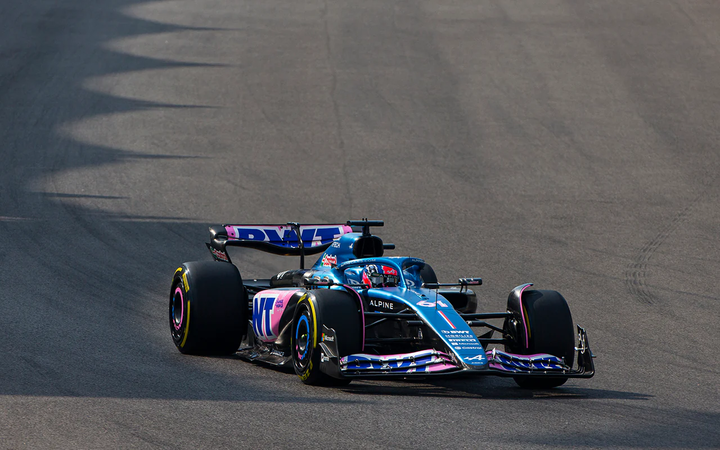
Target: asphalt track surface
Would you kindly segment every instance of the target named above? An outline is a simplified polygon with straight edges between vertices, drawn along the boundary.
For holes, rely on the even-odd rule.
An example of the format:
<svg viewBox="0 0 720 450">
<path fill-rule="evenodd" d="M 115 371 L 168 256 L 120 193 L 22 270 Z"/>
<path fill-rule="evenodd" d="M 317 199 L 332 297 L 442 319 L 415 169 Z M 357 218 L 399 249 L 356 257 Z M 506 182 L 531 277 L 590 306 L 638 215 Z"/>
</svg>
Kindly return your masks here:
<svg viewBox="0 0 720 450">
<path fill-rule="evenodd" d="M 190 0 L 149 2 L 126 0 L 0 2 L 0 448 L 538 448 L 543 447 L 720 448 L 720 303 L 720 5 L 715 1 L 618 0 L 293 1 Z M 479 297 L 482 310 L 503 310 L 509 289 L 526 281 L 565 294 L 576 322 L 586 327 L 596 356 L 597 376 L 553 390 L 530 391 L 517 388 L 511 379 L 483 378 L 405 382 L 361 381 L 340 389 L 304 386 L 295 376 L 231 358 L 186 357 L 177 352 L 169 336 L 166 311 L 171 275 L 182 261 L 211 259 L 204 246 L 208 225 L 224 223 L 342 222 L 363 217 L 386 220 L 380 235 L 404 253 L 431 261 L 442 280 L 482 275 Z M 236 255 L 243 276 L 263 276 L 298 263 L 251 252 Z"/>
</svg>

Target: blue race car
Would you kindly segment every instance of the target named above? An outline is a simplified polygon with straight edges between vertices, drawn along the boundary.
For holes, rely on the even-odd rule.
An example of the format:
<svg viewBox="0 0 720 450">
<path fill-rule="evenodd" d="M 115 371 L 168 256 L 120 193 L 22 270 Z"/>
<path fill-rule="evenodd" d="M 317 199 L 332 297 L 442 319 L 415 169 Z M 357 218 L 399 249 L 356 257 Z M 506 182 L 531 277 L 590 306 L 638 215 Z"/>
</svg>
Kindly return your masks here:
<svg viewBox="0 0 720 450">
<path fill-rule="evenodd" d="M 206 244 L 215 261 L 187 262 L 177 269 L 173 278 L 169 304 L 169 326 L 174 343 L 181 353 L 207 355 L 237 353 L 240 357 L 280 367 L 291 367 L 305 384 L 343 385 L 356 378 L 437 376 L 460 374 L 511 376 L 523 388 L 548 388 L 561 385 L 570 377 L 591 378 L 594 374 L 593 357 L 584 328 L 574 326 L 566 300 L 556 291 L 530 289 L 530 282 L 511 290 L 504 312 L 476 312 L 476 294 L 469 288 L 483 284 L 481 278 L 460 278 L 457 283 L 439 283 L 431 266 L 419 258 L 383 255 L 396 247 L 370 233 L 370 227 L 382 226 L 384 222 L 364 220 L 335 225 L 226 225 L 210 228 L 211 242 Z M 243 280 L 226 249 L 232 246 L 258 249 L 275 254 L 300 257 L 300 269 L 283 271 L 267 279 Z M 305 269 L 305 257 L 323 253 L 310 269 Z"/>
</svg>

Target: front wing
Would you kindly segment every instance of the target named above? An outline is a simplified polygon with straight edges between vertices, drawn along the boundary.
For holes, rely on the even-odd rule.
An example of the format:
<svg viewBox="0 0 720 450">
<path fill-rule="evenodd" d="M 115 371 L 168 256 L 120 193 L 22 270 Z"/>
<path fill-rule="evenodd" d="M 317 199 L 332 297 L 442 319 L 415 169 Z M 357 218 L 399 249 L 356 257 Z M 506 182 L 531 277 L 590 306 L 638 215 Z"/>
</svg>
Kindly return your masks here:
<svg viewBox="0 0 720 450">
<path fill-rule="evenodd" d="M 463 373 L 481 375 L 510 376 L 537 376 L 589 378 L 594 375 L 593 355 L 589 347 L 587 335 L 584 329 L 578 326 L 577 368 L 567 366 L 561 358 L 547 354 L 520 355 L 493 349 L 486 350 L 488 365 L 481 368 L 464 363 L 451 353 L 435 349 L 429 349 L 410 353 L 386 355 L 354 354 L 342 357 L 338 357 L 336 336 L 334 330 L 323 327 L 325 338 L 320 344 L 322 350 L 320 370 L 333 377 L 344 378 L 400 377 L 446 375 Z"/>
</svg>

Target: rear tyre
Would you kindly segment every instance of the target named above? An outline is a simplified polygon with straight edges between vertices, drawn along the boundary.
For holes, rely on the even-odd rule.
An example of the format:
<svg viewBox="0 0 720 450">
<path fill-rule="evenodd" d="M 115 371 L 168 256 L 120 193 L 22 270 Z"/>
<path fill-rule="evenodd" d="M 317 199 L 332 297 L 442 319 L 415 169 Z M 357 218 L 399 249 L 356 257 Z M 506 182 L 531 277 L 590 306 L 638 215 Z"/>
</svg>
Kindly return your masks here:
<svg viewBox="0 0 720 450">
<path fill-rule="evenodd" d="M 179 351 L 184 354 L 207 355 L 228 355 L 236 351 L 247 328 L 248 312 L 247 298 L 240 274 L 235 266 L 224 262 L 201 261 L 184 263 L 175 273 L 171 287 L 169 307 L 169 323 L 172 339 Z"/>
<path fill-rule="evenodd" d="M 575 340 L 572 316 L 566 301 L 562 295 L 556 291 L 542 290 L 528 290 L 522 293 L 522 304 L 523 312 L 519 311 L 514 303 L 509 301 L 508 308 L 513 314 L 513 319 L 506 320 L 505 328 L 509 335 L 513 337 L 513 343 L 505 345 L 506 351 L 519 354 L 528 354 L 545 353 L 564 358 L 565 364 L 572 367 L 575 354 Z M 520 387 L 534 389 L 542 389 L 560 386 L 567 381 L 567 377 L 526 376 L 513 378 Z M 526 321 L 528 338 L 526 343 L 524 321 Z"/>
<path fill-rule="evenodd" d="M 361 352 L 362 346 L 362 322 L 357 302 L 347 292 L 327 289 L 319 289 L 305 295 L 298 301 L 293 318 L 293 326 L 291 336 L 291 349 L 294 370 L 304 384 L 315 385 L 335 386 L 349 384 L 350 379 L 340 379 L 331 377 L 320 370 L 321 348 L 319 344 L 322 338 L 322 325 L 335 330 L 338 347 L 339 357 Z"/>
</svg>

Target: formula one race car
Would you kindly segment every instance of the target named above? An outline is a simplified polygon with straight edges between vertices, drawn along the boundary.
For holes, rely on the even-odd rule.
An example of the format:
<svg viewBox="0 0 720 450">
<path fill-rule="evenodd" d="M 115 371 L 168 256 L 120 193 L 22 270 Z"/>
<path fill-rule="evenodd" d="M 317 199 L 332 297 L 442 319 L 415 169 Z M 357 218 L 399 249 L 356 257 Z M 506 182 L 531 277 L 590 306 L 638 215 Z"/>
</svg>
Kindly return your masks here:
<svg viewBox="0 0 720 450">
<path fill-rule="evenodd" d="M 361 220 L 339 225 L 226 225 L 210 228 L 211 242 L 207 245 L 215 261 L 187 262 L 177 269 L 173 278 L 169 304 L 169 325 L 174 343 L 182 354 L 236 354 L 245 359 L 293 369 L 305 384 L 342 385 L 356 378 L 435 376 L 457 374 L 512 376 L 521 387 L 548 388 L 561 385 L 570 377 L 590 378 L 594 375 L 593 357 L 584 328 L 577 326 L 577 348 L 572 318 L 566 300 L 556 291 L 530 289 L 530 282 L 512 289 L 504 312 L 476 312 L 477 299 L 470 287 L 482 285 L 481 278 L 460 278 L 457 283 L 439 283 L 431 266 L 417 257 L 385 257 L 384 252 L 395 248 L 370 233 L 370 228 L 384 225 L 382 221 Z M 254 248 L 279 255 L 300 256 L 300 269 L 283 271 L 267 279 L 243 280 L 226 250 L 232 246 Z M 304 269 L 306 256 L 323 253 L 311 269 Z M 502 325 L 491 325 L 490 319 L 502 319 Z"/>
</svg>

